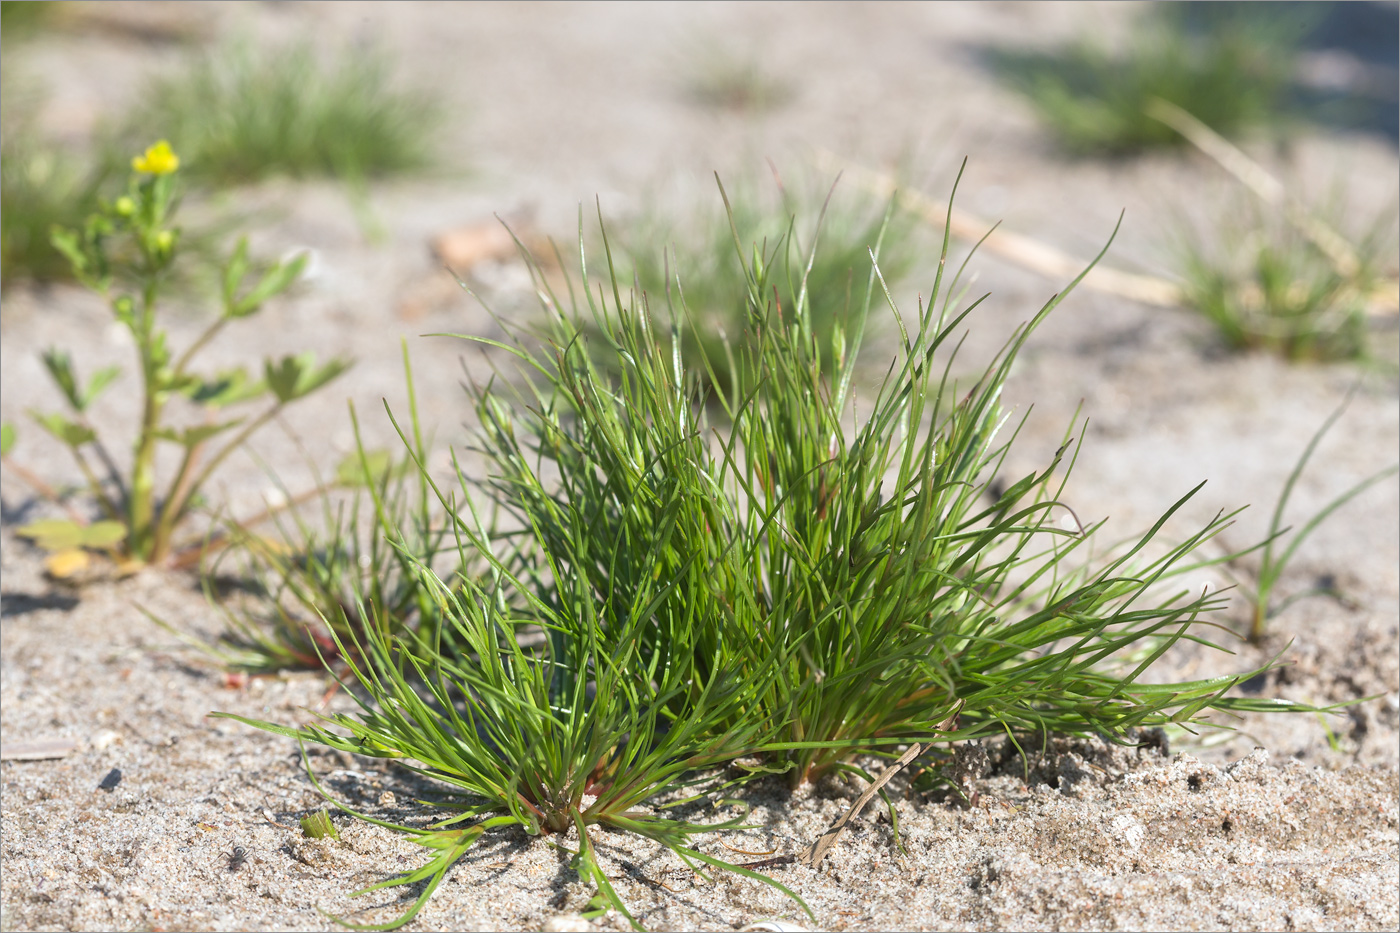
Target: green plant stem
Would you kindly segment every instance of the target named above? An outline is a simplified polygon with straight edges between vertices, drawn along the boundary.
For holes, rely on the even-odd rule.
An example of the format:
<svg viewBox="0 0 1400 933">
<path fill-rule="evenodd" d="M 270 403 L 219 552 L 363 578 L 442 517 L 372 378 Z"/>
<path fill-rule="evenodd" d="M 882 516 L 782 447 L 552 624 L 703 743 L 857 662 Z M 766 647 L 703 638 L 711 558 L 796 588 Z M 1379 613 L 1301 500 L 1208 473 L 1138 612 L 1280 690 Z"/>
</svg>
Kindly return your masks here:
<svg viewBox="0 0 1400 933">
<path fill-rule="evenodd" d="M 180 357 L 176 363 L 174 369 L 176 376 L 184 376 L 187 367 L 199 351 L 213 339 L 230 319 L 227 315 L 222 315 L 213 322 L 190 346 Z"/>
<path fill-rule="evenodd" d="M 180 471 L 172 482 L 170 496 L 165 503 L 157 529 L 156 542 L 150 561 L 162 560 L 169 551 L 173 529 L 183 516 L 190 495 L 202 486 L 228 455 L 243 444 L 253 433 L 282 410 L 285 404 L 279 401 L 239 432 L 207 462 L 203 470 L 191 482 L 189 475 L 197 458 L 197 449 L 203 445 L 196 444 L 187 449 Z"/>
<path fill-rule="evenodd" d="M 164 388 L 159 385 L 159 365 L 155 359 L 152 338 L 156 284 L 153 278 L 146 283 L 143 291 L 139 324 L 134 328 L 140 353 L 144 393 L 142 423 L 135 443 L 129 511 L 130 534 L 128 548 L 132 555 L 148 563 L 155 559 L 154 519 L 155 507 L 155 452 L 163 405 Z"/>
<path fill-rule="evenodd" d="M 168 540 L 184 508 L 184 504 L 193 488 L 197 488 L 191 481 L 193 467 L 204 445 L 201 443 L 189 445 L 185 449 L 180 466 L 173 481 L 158 523 L 156 537 L 157 542 L 156 549 L 159 555 L 156 559 L 162 558 L 169 549 Z"/>
</svg>

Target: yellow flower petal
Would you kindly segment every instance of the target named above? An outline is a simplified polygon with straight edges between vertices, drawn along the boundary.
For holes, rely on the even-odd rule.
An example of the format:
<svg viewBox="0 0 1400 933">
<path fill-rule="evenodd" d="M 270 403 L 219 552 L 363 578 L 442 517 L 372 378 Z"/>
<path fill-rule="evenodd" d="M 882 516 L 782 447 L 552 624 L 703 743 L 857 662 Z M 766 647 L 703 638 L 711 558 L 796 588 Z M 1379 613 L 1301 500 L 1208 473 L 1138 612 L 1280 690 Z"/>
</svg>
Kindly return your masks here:
<svg viewBox="0 0 1400 933">
<path fill-rule="evenodd" d="M 145 151 L 144 155 L 133 158 L 132 166 L 135 171 L 149 174 L 160 175 L 172 173 L 178 169 L 180 162 L 179 157 L 175 154 L 166 140 L 160 140 Z"/>
</svg>

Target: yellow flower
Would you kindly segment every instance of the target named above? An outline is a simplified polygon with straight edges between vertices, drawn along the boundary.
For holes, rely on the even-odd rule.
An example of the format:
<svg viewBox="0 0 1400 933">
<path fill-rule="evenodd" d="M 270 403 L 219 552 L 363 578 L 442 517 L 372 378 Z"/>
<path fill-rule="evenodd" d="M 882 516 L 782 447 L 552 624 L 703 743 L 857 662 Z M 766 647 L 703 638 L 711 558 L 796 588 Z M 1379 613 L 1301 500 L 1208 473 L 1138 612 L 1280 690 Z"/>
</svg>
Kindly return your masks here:
<svg viewBox="0 0 1400 933">
<path fill-rule="evenodd" d="M 134 171 L 156 175 L 170 174 L 179 168 L 179 157 L 174 153 L 166 140 L 160 140 L 145 151 L 144 155 L 133 158 L 132 165 Z"/>
</svg>

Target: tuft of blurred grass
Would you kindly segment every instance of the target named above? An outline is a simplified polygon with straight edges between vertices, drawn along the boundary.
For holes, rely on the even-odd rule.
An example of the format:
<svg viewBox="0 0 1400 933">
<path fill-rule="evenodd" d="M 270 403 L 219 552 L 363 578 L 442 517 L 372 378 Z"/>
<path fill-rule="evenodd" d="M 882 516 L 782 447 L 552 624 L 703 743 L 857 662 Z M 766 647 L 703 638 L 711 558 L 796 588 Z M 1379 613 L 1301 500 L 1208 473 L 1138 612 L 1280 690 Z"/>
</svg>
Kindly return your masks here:
<svg viewBox="0 0 1400 933">
<path fill-rule="evenodd" d="M 46 282 L 72 279 L 70 263 L 50 242 L 51 230 L 55 227 L 78 228 L 98 206 L 98 192 L 117 170 L 116 160 L 99 152 L 96 158 L 86 159 L 78 154 L 44 142 L 37 130 L 37 118 L 43 95 L 37 85 L 7 67 L 0 83 L 0 210 L 0 281 L 7 285 L 20 278 Z M 17 4 L 6 2 L 5 9 Z"/>
<path fill-rule="evenodd" d="M 611 245 L 619 280 L 634 283 L 654 318 L 665 320 L 666 308 L 671 312 L 685 370 L 698 374 L 703 385 L 713 379 L 726 391 L 733 383 L 736 369 L 761 330 L 751 316 L 749 266 L 756 266 L 776 282 L 806 285 L 805 316 L 828 369 L 836 364 L 839 325 L 863 299 L 871 249 L 879 249 L 881 275 L 892 288 L 910 273 L 922 249 L 913 216 L 854 188 L 822 187 L 805 180 L 790 189 L 779 183 L 775 194 L 765 198 L 757 183 L 742 179 L 727 207 L 714 197 L 668 208 L 654 197 L 638 218 L 617 233 Z M 796 289 L 774 309 L 780 321 L 795 321 Z"/>
<path fill-rule="evenodd" d="M 990 62 L 1006 84 L 1022 93 L 1065 149 L 1076 154 L 1118 155 L 1181 145 L 1181 137 L 1144 112 L 1151 99 L 1162 98 L 1188 111 L 1216 131 L 1228 137 L 1252 126 L 1279 122 L 1287 117 L 1284 101 L 1293 69 L 1297 44 L 1317 12 L 1308 7 L 1258 16 L 1250 4 L 1157 4 L 1139 20 L 1125 48 L 1113 51 L 1088 39 L 1050 52 L 1003 49 L 990 50 Z"/>
<path fill-rule="evenodd" d="M 17 40 L 29 39 L 47 25 L 59 8 L 58 4 L 36 0 L 1 0 L 0 5 L 0 34 L 7 45 Z"/>
<path fill-rule="evenodd" d="M 80 226 L 87 215 L 97 208 L 97 192 L 110 174 L 104 166 L 88 167 L 75 157 L 60 150 L 42 148 L 6 135 L 0 146 L 0 281 L 7 285 L 20 278 L 43 282 L 72 279 L 68 261 L 50 244 L 50 231 L 54 226 L 69 227 Z"/>
<path fill-rule="evenodd" d="M 713 41 L 697 44 L 695 48 L 682 54 L 686 63 L 682 80 L 684 95 L 693 102 L 709 108 L 745 113 L 753 113 L 777 109 L 789 102 L 796 95 L 793 86 L 765 69 L 756 58 L 740 56 Z"/>
<path fill-rule="evenodd" d="M 168 138 L 185 159 L 191 175 L 219 184 L 253 181 L 279 173 L 293 177 L 332 176 L 354 181 L 424 169 L 433 163 L 433 133 L 438 107 L 425 92 L 394 89 L 388 57 L 375 50 L 356 50 L 331 63 L 321 62 L 306 42 L 268 49 L 235 42 L 211 54 L 193 57 L 181 72 L 154 80 L 125 123 L 124 136 Z"/>
<path fill-rule="evenodd" d="M 1393 214 L 1382 215 L 1355 244 L 1357 268 L 1343 271 L 1295 226 L 1246 208 L 1231 213 L 1242 220 L 1226 224 L 1218 243 L 1207 243 L 1205 238 L 1191 234 L 1181 235 L 1179 251 L 1186 301 L 1214 324 L 1228 349 L 1240 351 L 1259 350 L 1277 353 L 1292 361 L 1364 360 L 1369 358 L 1367 305 L 1372 294 L 1384 277 L 1384 262 L 1395 255 Z"/>
</svg>

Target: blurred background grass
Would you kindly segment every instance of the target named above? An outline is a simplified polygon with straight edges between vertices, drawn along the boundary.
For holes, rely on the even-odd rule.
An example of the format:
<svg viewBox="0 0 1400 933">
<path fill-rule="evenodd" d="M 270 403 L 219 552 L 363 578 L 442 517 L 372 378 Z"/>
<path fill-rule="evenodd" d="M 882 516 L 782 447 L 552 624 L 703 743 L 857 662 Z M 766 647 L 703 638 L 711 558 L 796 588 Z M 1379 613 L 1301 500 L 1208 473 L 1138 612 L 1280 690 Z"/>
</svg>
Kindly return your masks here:
<svg viewBox="0 0 1400 933">
<path fill-rule="evenodd" d="M 381 232 L 368 207 L 370 185 L 461 165 L 466 155 L 447 146 L 452 126 L 470 122 L 448 108 L 443 90 L 408 81 L 409 69 L 372 36 L 318 51 L 311 41 L 262 41 L 203 26 L 193 4 L 63 4 L 3 0 L 0 130 L 0 283 L 63 281 L 68 267 L 48 241 L 53 226 L 76 227 L 94 207 L 105 185 L 124 174 L 131 154 L 161 136 L 180 152 L 197 198 L 270 178 L 337 179 L 345 185 L 367 234 Z M 1239 141 L 1285 148 L 1306 133 L 1365 133 L 1396 143 L 1400 21 L 1395 3 L 1157 3 L 1112 8 L 1127 29 L 1083 28 L 1068 44 L 976 45 L 973 58 L 1022 98 L 1062 156 L 1128 161 L 1157 151 L 1191 158 L 1182 135 L 1144 112 L 1155 97 L 1175 103 L 1221 134 Z M 743 337 L 741 290 L 729 227 L 714 197 L 664 207 L 655 203 L 609 221 L 624 265 L 658 308 L 664 305 L 667 249 L 672 248 L 700 331 L 683 340 L 688 365 L 728 368 L 723 342 Z M 756 38 L 713 30 L 677 37 L 659 95 L 693 104 L 697 120 L 734 121 L 755 141 L 768 122 L 803 107 L 827 64 L 813 58 L 795 68 Z M 126 31 L 141 43 L 170 50 L 140 78 L 127 104 L 102 115 L 87 138 L 57 138 L 43 127 L 49 77 L 31 61 L 30 49 L 46 38 L 84 30 Z M 1261 244 L 1249 275 L 1237 257 L 1222 268 L 1226 217 L 1187 235 L 1195 247 L 1164 256 L 1196 307 L 1219 326 L 1226 346 L 1280 349 L 1278 341 L 1240 340 L 1241 303 L 1219 289 L 1297 295 L 1300 279 L 1279 291 L 1254 279 L 1321 267 L 1296 243 L 1284 243 L 1283 225 L 1261 216 L 1251 241 Z M 814 271 L 813 315 L 820 342 L 828 347 L 851 275 L 877 231 L 879 210 L 856 209 L 849 184 L 840 189 L 827 224 L 827 262 Z M 1301 328 L 1318 337 L 1323 358 L 1365 356 L 1365 327 L 1337 304 L 1367 290 L 1370 283 L 1336 282 L 1301 288 L 1314 298 L 1297 305 L 1319 321 Z M 798 247 L 810 241 L 828 177 L 801 194 L 783 193 L 756 216 L 739 218 L 741 241 L 776 245 L 793 217 Z M 755 143 L 717 167 L 736 183 L 754 162 Z M 1369 238 L 1371 278 L 1390 276 L 1384 239 Z M 222 198 L 223 221 L 208 223 L 208 240 L 249 215 L 234 216 L 238 198 Z M 886 252 L 881 269 L 896 283 L 912 259 Z M 1360 238 L 1373 220 L 1342 217 L 1336 223 Z M 1322 334 L 1331 321 L 1346 333 Z M 895 225 L 911 223 L 897 211 Z"/>
</svg>

